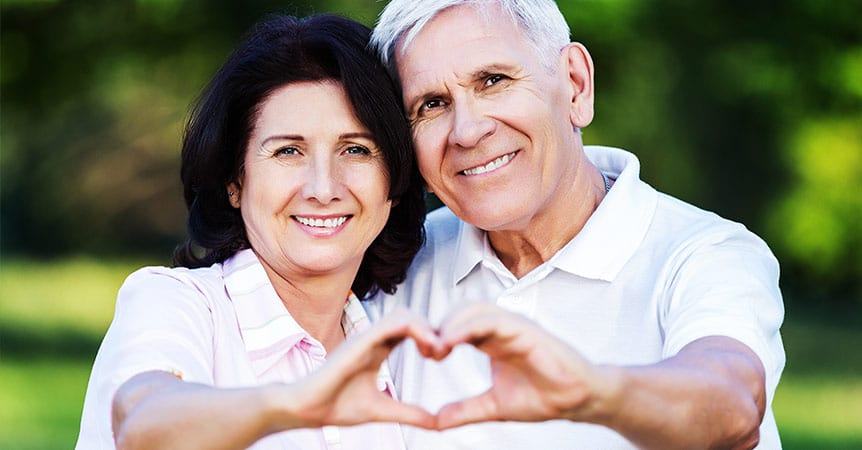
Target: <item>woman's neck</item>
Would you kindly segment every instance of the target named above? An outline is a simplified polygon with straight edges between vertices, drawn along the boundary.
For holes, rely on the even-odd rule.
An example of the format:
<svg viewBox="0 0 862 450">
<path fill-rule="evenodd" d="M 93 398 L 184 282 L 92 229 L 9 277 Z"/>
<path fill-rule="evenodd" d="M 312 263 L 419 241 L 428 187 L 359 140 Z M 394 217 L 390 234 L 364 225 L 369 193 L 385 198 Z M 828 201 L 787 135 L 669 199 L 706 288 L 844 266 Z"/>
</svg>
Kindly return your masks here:
<svg viewBox="0 0 862 450">
<path fill-rule="evenodd" d="M 272 272 L 268 268 L 267 272 L 278 295 L 288 311 L 297 323 L 313 337 L 323 344 L 328 354 L 344 340 L 344 331 L 341 324 L 344 307 L 355 273 L 333 274 L 321 276 L 299 276 L 288 279 Z"/>
</svg>

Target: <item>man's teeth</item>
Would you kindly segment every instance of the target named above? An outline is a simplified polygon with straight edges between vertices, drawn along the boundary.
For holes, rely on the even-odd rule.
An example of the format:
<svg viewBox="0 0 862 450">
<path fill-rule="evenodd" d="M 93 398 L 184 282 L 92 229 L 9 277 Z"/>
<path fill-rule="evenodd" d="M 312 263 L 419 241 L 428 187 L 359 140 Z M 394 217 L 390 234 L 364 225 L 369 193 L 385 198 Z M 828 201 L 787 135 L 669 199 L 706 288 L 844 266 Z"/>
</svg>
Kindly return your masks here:
<svg viewBox="0 0 862 450">
<path fill-rule="evenodd" d="M 346 216 L 334 219 L 329 218 L 325 219 L 317 219 L 307 218 L 296 216 L 297 221 L 304 225 L 314 227 L 334 228 L 340 226 L 347 220 Z"/>
<path fill-rule="evenodd" d="M 474 168 L 464 170 L 463 173 L 466 175 L 474 175 L 481 174 L 487 172 L 492 171 L 504 165 L 510 161 L 514 156 L 517 152 L 514 152 L 500 157 L 489 163 L 483 166 L 479 166 Z"/>
</svg>

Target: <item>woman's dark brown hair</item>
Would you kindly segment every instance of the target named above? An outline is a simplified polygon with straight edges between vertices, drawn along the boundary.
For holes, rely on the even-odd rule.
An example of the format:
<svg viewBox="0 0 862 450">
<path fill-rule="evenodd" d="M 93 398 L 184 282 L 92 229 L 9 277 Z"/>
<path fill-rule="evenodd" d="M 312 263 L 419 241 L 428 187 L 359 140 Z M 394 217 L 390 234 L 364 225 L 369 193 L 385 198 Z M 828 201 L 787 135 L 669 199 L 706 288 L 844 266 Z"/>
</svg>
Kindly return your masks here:
<svg viewBox="0 0 862 450">
<path fill-rule="evenodd" d="M 261 103 L 275 90 L 287 84 L 305 81 L 336 80 L 342 84 L 360 122 L 368 129 L 383 152 L 389 180 L 389 198 L 395 200 L 388 221 L 380 234 L 367 249 L 352 288 L 360 298 L 373 295 L 378 289 L 391 294 L 404 279 L 407 268 L 424 241 L 423 223 L 425 214 L 423 183 L 416 167 L 410 133 L 397 88 L 374 54 L 368 49 L 369 29 L 361 24 L 334 15 L 319 15 L 302 19 L 286 16 L 276 16 L 256 25 L 216 74 L 194 107 L 183 140 L 181 176 L 188 210 L 188 240 L 176 249 L 173 260 L 176 265 L 194 268 L 222 262 L 239 250 L 250 247 L 240 212 L 229 204 L 226 186 L 240 176 L 246 148 Z"/>
</svg>

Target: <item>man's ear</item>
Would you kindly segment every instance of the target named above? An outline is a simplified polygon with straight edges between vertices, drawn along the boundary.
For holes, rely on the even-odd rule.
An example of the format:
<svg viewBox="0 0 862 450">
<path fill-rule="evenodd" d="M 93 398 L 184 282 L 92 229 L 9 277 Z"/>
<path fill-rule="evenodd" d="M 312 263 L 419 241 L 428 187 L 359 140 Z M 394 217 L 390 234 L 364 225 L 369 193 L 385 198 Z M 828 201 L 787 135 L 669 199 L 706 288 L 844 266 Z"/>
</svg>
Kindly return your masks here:
<svg viewBox="0 0 862 450">
<path fill-rule="evenodd" d="M 240 203 L 241 189 L 237 182 L 231 182 L 226 187 L 227 191 L 228 199 L 231 205 L 235 208 L 240 208 L 241 202 Z"/>
<path fill-rule="evenodd" d="M 568 76 L 568 80 L 572 89 L 570 112 L 570 119 L 573 126 L 580 128 L 585 127 L 591 123 L 594 113 L 594 71 L 593 62 L 587 49 L 581 43 L 572 42 L 562 49 L 561 63 Z"/>
</svg>

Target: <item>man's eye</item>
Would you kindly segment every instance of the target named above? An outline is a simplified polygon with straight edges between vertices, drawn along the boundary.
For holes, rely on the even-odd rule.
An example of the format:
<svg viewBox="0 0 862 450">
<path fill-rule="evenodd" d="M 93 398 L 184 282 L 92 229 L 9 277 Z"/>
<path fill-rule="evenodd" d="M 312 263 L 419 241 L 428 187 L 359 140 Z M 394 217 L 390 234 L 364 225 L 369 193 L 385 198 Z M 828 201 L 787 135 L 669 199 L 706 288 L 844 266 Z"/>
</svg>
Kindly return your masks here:
<svg viewBox="0 0 862 450">
<path fill-rule="evenodd" d="M 346 153 L 350 154 L 359 155 L 367 155 L 371 154 L 371 151 L 367 148 L 363 146 L 357 145 L 353 145 L 351 146 L 350 146 L 346 149 Z"/>
<path fill-rule="evenodd" d="M 484 84 L 487 87 L 497 84 L 505 78 L 503 75 L 498 74 L 494 74 L 487 77 Z"/>
<path fill-rule="evenodd" d="M 420 112 L 426 111 L 444 106 L 444 102 L 439 99 L 433 99 L 425 101 L 420 108 Z"/>
</svg>

